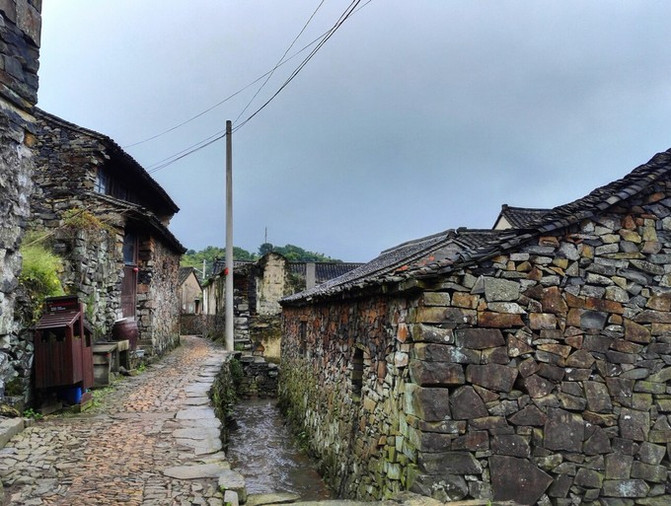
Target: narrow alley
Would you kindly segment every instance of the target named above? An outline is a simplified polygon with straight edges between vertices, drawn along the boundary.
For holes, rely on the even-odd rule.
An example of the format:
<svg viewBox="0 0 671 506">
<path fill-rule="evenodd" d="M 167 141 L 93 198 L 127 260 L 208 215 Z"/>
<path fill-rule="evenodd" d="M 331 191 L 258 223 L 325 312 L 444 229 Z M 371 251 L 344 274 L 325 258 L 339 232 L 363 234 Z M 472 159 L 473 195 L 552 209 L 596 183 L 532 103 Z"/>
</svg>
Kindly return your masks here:
<svg viewBox="0 0 671 506">
<path fill-rule="evenodd" d="M 5 486 L 5 505 L 92 505 L 124 504 L 133 505 L 199 504 L 212 506 L 223 504 L 223 496 L 218 490 L 218 475 L 228 467 L 219 438 L 219 422 L 209 404 L 207 393 L 225 355 L 223 349 L 202 338 L 183 337 L 181 346 L 139 375 L 121 380 L 89 410 L 82 414 L 50 416 L 34 424 L 12 439 L 0 453 L 0 476 Z"/>
</svg>

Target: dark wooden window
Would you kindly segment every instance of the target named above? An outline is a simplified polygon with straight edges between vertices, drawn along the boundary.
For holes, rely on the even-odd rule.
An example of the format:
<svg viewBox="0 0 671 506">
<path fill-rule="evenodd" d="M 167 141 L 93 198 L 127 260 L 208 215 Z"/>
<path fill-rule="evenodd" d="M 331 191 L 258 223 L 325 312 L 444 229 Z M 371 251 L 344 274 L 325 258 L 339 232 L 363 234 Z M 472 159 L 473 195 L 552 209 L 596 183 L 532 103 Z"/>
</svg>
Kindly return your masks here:
<svg viewBox="0 0 671 506">
<path fill-rule="evenodd" d="M 94 188 L 95 192 L 102 194 L 107 194 L 109 187 L 109 175 L 104 168 L 99 168 L 97 172 L 95 185 Z"/>
<path fill-rule="evenodd" d="M 124 237 L 123 248 L 123 259 L 124 263 L 122 284 L 121 287 L 121 308 L 123 317 L 134 317 L 136 312 L 137 284 L 138 241 L 138 235 L 132 230 L 126 230 Z"/>
</svg>

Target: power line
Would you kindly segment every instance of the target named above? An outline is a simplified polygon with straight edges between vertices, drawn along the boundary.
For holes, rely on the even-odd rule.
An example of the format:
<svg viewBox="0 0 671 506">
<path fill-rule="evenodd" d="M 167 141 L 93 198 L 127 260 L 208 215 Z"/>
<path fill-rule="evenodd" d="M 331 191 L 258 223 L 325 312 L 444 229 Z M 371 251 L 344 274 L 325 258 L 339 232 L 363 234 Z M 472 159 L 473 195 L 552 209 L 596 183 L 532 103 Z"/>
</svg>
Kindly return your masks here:
<svg viewBox="0 0 671 506">
<path fill-rule="evenodd" d="M 334 26 L 317 39 L 301 50 L 293 56 L 282 63 L 283 64 L 287 62 L 292 58 L 318 41 L 317 45 L 310 53 L 296 68 L 286 80 L 273 95 L 242 122 L 238 124 L 233 128 L 232 132 L 235 132 L 244 126 L 271 103 L 288 85 L 300 72 L 349 17 L 370 3 L 373 0 L 368 0 L 360 6 L 362 0 L 353 0 L 341 15 Z M 163 169 L 184 158 L 227 136 L 224 129 L 164 159 L 149 166 L 147 172 L 151 174 Z M 227 99 L 191 119 L 184 122 L 184 124 L 202 115 L 228 99 Z M 245 89 L 275 70 L 281 64 L 277 64 L 274 69 L 244 88 Z M 178 125 L 169 130 L 171 131 L 182 125 Z M 158 134 L 155 138 L 164 134 Z"/>
<path fill-rule="evenodd" d="M 163 131 L 139 141 L 126 145 L 122 146 L 124 149 L 132 147 L 151 141 L 175 130 L 197 119 L 227 102 L 263 79 L 267 77 L 271 76 L 277 68 L 286 64 L 318 42 L 329 33 L 327 31 L 304 46 L 286 59 L 284 59 L 284 55 L 282 60 L 271 69 L 237 91 L 220 101 L 197 114 Z M 313 18 L 311 17 L 308 23 Z"/>
<path fill-rule="evenodd" d="M 298 34 L 294 39 L 270 72 L 267 75 L 266 79 L 236 118 L 234 122 L 237 122 L 244 113 L 250 106 L 268 82 L 271 78 L 277 68 L 281 65 L 289 51 L 290 51 L 307 28 L 307 27 L 324 3 L 325 0 L 321 0 L 321 1 Z"/>
<path fill-rule="evenodd" d="M 151 174 L 156 172 L 171 165 L 177 161 L 182 159 L 210 145 L 226 136 L 225 130 L 222 130 L 199 142 L 188 147 L 181 151 L 153 164 L 147 168 L 147 172 Z"/>
<path fill-rule="evenodd" d="M 236 126 L 232 131 L 235 132 L 244 126 L 274 100 L 300 72 L 315 55 L 334 34 L 350 16 L 354 13 L 362 0 L 352 0 L 350 5 L 341 16 L 335 24 L 327 33 L 318 44 L 304 60 L 299 65 L 288 78 L 272 96 L 253 113 L 242 122 Z M 373 0 L 368 0 L 365 5 Z"/>
</svg>

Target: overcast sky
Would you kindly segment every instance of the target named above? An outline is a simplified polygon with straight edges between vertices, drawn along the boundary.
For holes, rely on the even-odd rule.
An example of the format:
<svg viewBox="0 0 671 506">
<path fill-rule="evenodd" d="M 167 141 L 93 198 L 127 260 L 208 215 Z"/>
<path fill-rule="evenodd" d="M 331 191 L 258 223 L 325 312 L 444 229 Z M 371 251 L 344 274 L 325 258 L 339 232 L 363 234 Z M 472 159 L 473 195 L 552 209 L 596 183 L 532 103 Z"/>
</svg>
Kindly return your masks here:
<svg viewBox="0 0 671 506">
<path fill-rule="evenodd" d="M 293 244 L 347 261 L 366 261 L 398 243 L 456 227 L 491 228 L 503 204 L 530 207 L 552 207 L 574 200 L 625 174 L 671 145 L 671 1 L 580 1 L 372 0 L 348 19 L 297 76 L 266 108 L 233 134 L 234 244 L 255 252 L 266 236 L 273 245 Z M 202 112 L 249 85 L 274 67 L 321 3 L 317 0 L 46 0 L 43 5 L 39 106 L 62 118 L 110 136 L 123 147 L 154 136 Z M 188 249 L 225 244 L 225 142 L 221 140 L 152 174 L 181 208 L 170 228 Z M 149 142 L 125 148 L 146 168 L 224 129 L 227 118 L 239 124 L 271 97 L 309 53 L 308 49 L 278 68 L 253 102 L 246 107 L 265 79 L 195 120 Z M 332 27 L 351 1 L 325 0 L 288 55 L 292 55 Z"/>
</svg>

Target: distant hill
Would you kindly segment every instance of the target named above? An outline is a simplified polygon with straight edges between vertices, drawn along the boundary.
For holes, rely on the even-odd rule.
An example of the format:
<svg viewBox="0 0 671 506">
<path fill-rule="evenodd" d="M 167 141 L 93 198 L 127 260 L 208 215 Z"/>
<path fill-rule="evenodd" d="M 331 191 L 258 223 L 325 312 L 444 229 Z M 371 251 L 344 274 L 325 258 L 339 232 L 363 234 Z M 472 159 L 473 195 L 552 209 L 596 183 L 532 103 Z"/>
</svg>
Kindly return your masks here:
<svg viewBox="0 0 671 506">
<path fill-rule="evenodd" d="M 292 262 L 342 262 L 341 260 L 335 259 L 322 254 L 306 250 L 298 246 L 288 244 L 284 246 L 276 246 L 270 243 L 264 243 L 259 246 L 258 253 L 252 253 L 242 248 L 234 247 L 233 252 L 234 259 L 240 261 L 254 261 L 271 251 L 279 253 Z M 211 269 L 215 259 L 221 259 L 225 258 L 225 248 L 213 246 L 209 246 L 200 251 L 189 250 L 183 256 L 181 262 L 181 267 L 193 267 L 198 271 L 201 278 L 207 278 L 211 273 Z M 202 268 L 205 260 L 205 274 L 203 277 Z"/>
</svg>

